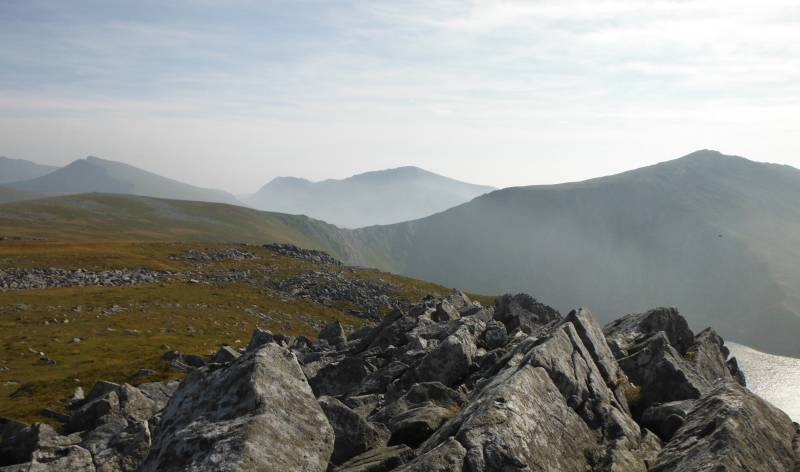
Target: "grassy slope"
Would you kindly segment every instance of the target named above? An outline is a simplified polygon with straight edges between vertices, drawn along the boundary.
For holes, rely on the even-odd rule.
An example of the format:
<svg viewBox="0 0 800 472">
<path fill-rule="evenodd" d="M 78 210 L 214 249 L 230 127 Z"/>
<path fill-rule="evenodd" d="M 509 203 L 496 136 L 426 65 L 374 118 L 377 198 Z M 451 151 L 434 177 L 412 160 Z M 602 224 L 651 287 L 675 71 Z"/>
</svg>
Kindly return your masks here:
<svg viewBox="0 0 800 472">
<path fill-rule="evenodd" d="M 182 375 L 168 370 L 165 362 L 158 359 L 166 350 L 164 343 L 182 352 L 203 355 L 227 345 L 238 347 L 245 346 L 256 326 L 272 331 L 315 338 L 318 330 L 301 317 L 307 317 L 322 325 L 339 319 L 349 332 L 363 325 L 366 321 L 346 315 L 341 311 L 244 283 L 190 284 L 178 279 L 160 283 L 126 287 L 78 287 L 0 292 L 0 364 L 11 370 L 0 371 L 0 416 L 26 421 L 49 421 L 37 414 L 44 406 L 63 411 L 66 400 L 77 385 L 88 391 L 98 379 L 134 383 L 174 378 Z M 0 268 L 54 267 L 68 269 L 82 268 L 97 271 L 123 267 L 156 270 L 213 272 L 219 269 L 270 269 L 275 280 L 320 268 L 309 263 L 283 257 L 259 247 L 238 247 L 261 256 L 259 260 L 191 261 L 170 259 L 170 254 L 180 254 L 192 249 L 236 247 L 230 244 L 96 241 L 87 242 L 0 241 Z M 430 293 L 450 293 L 447 288 L 376 271 L 337 269 L 347 276 L 392 284 L 392 298 L 399 301 L 415 301 Z M 158 375 L 136 379 L 130 377 L 143 367 L 158 370 Z M 55 365 L 42 365 L 31 349 L 59 362 Z M 248 314 L 245 309 L 266 314 L 273 320 L 264 320 Z M 492 297 L 473 297 L 486 305 L 492 302 Z M 102 313 L 117 305 L 119 313 Z M 70 342 L 76 337 L 84 338 L 80 343 Z M 136 329 L 140 333 L 125 333 Z"/>
<path fill-rule="evenodd" d="M 0 206 L 0 235 L 59 240 L 157 240 L 235 242 L 258 244 L 278 242 L 295 244 L 299 246 L 325 250 L 338 257 L 345 258 L 335 245 L 335 239 L 325 237 L 339 228 L 310 218 L 258 211 L 236 206 L 212 203 L 169 200 L 114 194 L 84 194 L 49 198 Z"/>
<path fill-rule="evenodd" d="M 0 204 L 18 202 L 32 200 L 46 197 L 49 195 L 33 192 L 14 189 L 0 185 Z"/>
</svg>

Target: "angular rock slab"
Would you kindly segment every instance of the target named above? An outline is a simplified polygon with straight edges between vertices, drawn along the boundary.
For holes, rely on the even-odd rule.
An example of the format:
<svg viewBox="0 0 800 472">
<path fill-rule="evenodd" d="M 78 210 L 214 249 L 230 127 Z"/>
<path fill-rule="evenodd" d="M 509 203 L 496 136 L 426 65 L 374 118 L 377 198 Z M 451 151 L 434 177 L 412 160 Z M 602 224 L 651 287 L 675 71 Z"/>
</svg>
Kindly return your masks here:
<svg viewBox="0 0 800 472">
<path fill-rule="evenodd" d="M 720 380 L 710 393 L 695 403 L 695 408 L 688 415 L 684 424 L 660 453 L 657 466 L 650 472 L 687 471 L 707 472 L 716 471 L 739 472 L 752 471 L 795 472 L 797 458 L 793 446 L 793 440 L 798 430 L 787 415 L 731 380 Z"/>
<path fill-rule="evenodd" d="M 334 398 L 323 395 L 318 401 L 333 428 L 335 435 L 334 450 L 330 460 L 334 464 L 340 464 L 355 456 L 376 448 L 385 446 L 390 436 L 381 434 L 380 430 L 363 419 L 354 411 Z"/>
<path fill-rule="evenodd" d="M 562 395 L 543 368 L 524 364 L 504 369 L 487 385 L 479 393 L 462 412 L 446 422 L 420 449 L 423 454 L 429 453 L 442 444 L 450 437 L 454 437 L 467 451 L 465 462 L 465 471 L 513 471 L 584 472 L 591 469 L 590 458 L 598 455 L 596 438 L 576 412 L 566 404 Z"/>
<path fill-rule="evenodd" d="M 184 380 L 167 405 L 151 450 L 140 468 L 140 472 L 199 471 L 203 470 L 228 471 L 246 470 L 324 472 L 333 449 L 334 439 L 333 431 L 306 381 L 298 362 L 291 352 L 274 344 L 268 344 L 258 350 L 245 354 L 226 368 L 217 368 L 213 365 L 199 370 Z"/>
<path fill-rule="evenodd" d="M 392 471 L 412 460 L 415 456 L 414 451 L 404 445 L 373 449 L 351 459 L 339 467 L 333 469 L 333 472 L 387 472 Z"/>
<path fill-rule="evenodd" d="M 453 438 L 451 438 L 429 452 L 415 459 L 397 472 L 462 472 L 464 469 L 464 462 L 467 452 L 465 448 Z"/>
<path fill-rule="evenodd" d="M 77 446 L 66 446 L 68 447 L 49 448 L 45 448 L 34 453 L 32 461 L 28 469 L 22 469 L 31 472 L 96 472 L 91 454 L 87 450 Z"/>
</svg>

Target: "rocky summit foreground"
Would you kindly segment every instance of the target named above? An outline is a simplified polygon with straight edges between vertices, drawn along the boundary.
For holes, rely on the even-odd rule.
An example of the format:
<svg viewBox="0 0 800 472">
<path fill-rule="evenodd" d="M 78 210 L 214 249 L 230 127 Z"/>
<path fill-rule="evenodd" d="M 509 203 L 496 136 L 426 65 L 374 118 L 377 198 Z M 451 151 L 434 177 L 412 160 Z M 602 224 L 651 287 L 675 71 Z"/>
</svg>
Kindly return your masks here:
<svg viewBox="0 0 800 472">
<path fill-rule="evenodd" d="M 100 381 L 86 397 L 72 400 L 73 415 L 61 417 L 64 427 L 1 421 L 0 471 L 225 471 L 370 472 L 657 471 L 800 471 L 800 436 L 797 425 L 784 414 L 746 389 L 744 376 L 712 328 L 695 335 L 673 307 L 625 316 L 602 329 L 588 309 L 575 310 L 565 317 L 527 295 L 503 296 L 486 308 L 457 292 L 446 298 L 425 298 L 405 312 L 394 310 L 378 324 L 347 335 L 337 322 L 324 328 L 316 341 L 256 330 L 246 350 L 223 349 L 210 361 L 172 352 L 170 358 L 193 372 L 181 382 L 143 384 L 137 388 Z"/>
</svg>

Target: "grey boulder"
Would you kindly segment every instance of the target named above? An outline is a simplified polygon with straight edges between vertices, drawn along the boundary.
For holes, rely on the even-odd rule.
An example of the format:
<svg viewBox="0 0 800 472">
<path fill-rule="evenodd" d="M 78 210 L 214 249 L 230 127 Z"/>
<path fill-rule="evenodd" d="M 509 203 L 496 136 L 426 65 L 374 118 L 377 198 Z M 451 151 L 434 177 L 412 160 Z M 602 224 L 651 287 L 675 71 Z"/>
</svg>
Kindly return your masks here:
<svg viewBox="0 0 800 472">
<path fill-rule="evenodd" d="M 332 428 L 310 389 L 295 357 L 291 352 L 274 344 L 267 344 L 261 348 L 247 353 L 225 368 L 214 368 L 217 364 L 198 370 L 184 380 L 167 405 L 149 453 L 140 468 L 141 472 L 215 470 L 219 471 L 258 470 L 273 470 L 315 472 L 325 471 L 333 449 L 334 437 Z"/>
</svg>

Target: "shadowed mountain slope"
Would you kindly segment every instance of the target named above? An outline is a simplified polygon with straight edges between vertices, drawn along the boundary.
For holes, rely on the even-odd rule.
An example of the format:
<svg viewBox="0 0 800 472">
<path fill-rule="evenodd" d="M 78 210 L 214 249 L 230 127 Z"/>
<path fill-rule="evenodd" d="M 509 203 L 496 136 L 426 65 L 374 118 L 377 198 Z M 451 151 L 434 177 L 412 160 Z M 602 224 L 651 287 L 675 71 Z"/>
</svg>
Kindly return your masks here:
<svg viewBox="0 0 800 472">
<path fill-rule="evenodd" d="M 16 189 L 44 193 L 76 194 L 93 192 L 135 195 L 184 200 L 225 203 L 236 205 L 242 205 L 234 196 L 220 190 L 200 188 L 157 175 L 120 162 L 106 160 L 91 156 L 85 159 L 77 160 L 67 166 L 43 176 L 22 182 L 15 182 L 6 186 Z"/>
<path fill-rule="evenodd" d="M 616 175 L 582 182 L 499 190 L 429 218 L 395 225 L 355 230 L 360 246 L 350 257 L 413 277 L 481 293 L 530 292 L 563 311 L 582 306 L 590 307 L 602 322 L 652 306 L 678 306 L 694 327 L 714 325 L 722 335 L 764 351 L 800 357 L 800 189 L 800 170 L 788 166 L 760 163 L 711 151 L 699 151 L 683 158 Z"/>
<path fill-rule="evenodd" d="M 435 174 L 416 167 L 402 167 L 393 169 L 365 173 L 341 180 L 331 179 L 315 183 L 304 179 L 289 177 L 278 177 L 263 187 L 258 192 L 242 200 L 258 209 L 293 214 L 303 214 L 345 227 L 361 227 L 379 224 L 389 224 L 421 218 L 466 202 L 480 195 L 493 191 L 493 187 L 469 184 Z"/>
<path fill-rule="evenodd" d="M 6 157 L 0 156 L 0 184 L 29 180 L 45 175 L 59 169 L 57 166 L 43 165 L 35 163 L 31 161 L 20 159 L 11 159 Z"/>
</svg>

